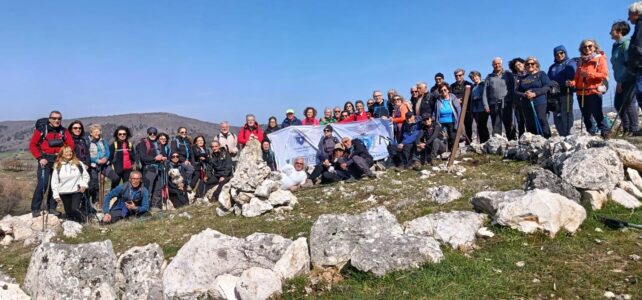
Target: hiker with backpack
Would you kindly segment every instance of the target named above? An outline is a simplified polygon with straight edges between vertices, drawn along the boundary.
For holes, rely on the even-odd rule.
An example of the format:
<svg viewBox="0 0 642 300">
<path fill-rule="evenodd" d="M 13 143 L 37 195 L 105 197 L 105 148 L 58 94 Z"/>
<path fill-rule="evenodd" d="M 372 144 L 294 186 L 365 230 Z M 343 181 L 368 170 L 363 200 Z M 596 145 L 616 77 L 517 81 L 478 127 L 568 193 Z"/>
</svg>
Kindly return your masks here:
<svg viewBox="0 0 642 300">
<path fill-rule="evenodd" d="M 515 112 L 514 124 L 516 124 L 518 137 L 520 137 L 526 132 L 524 111 L 522 109 L 522 104 L 521 106 L 522 97 L 514 94 L 512 101 Z M 509 70 L 512 72 L 515 84 L 516 87 L 519 83 L 520 78 L 526 75 L 525 60 L 520 57 L 516 57 L 509 61 Z"/>
<path fill-rule="evenodd" d="M 614 41 L 610 59 L 613 69 L 615 80 L 617 83 L 614 100 L 614 105 L 620 117 L 624 136 L 631 136 L 639 131 L 638 120 L 638 109 L 636 101 L 634 101 L 635 85 L 635 78 L 627 68 L 628 60 L 628 51 L 630 40 L 626 36 L 630 31 L 630 26 L 624 21 L 617 21 L 612 26 L 610 34 Z"/>
<path fill-rule="evenodd" d="M 118 126 L 113 134 L 114 141 L 110 144 L 109 153 L 110 154 L 109 159 L 113 170 L 117 176 L 111 182 L 111 190 L 118 186 L 121 182 L 125 183 L 129 181 L 130 174 L 136 167 L 137 155 L 135 149 L 129 140 L 132 136 L 129 128 L 125 126 Z"/>
<path fill-rule="evenodd" d="M 488 121 L 490 109 L 488 103 L 484 101 L 483 95 L 484 87 L 484 83 L 481 79 L 481 73 L 478 71 L 472 71 L 468 74 L 473 84 L 472 87 L 470 97 L 470 109 L 476 125 L 479 143 L 482 144 L 486 142 L 490 137 L 488 126 Z M 422 123 L 425 123 L 426 119 L 422 119 Z"/>
<path fill-rule="evenodd" d="M 53 166 L 53 171 L 51 183 L 52 196 L 58 202 L 63 202 L 65 213 L 68 220 L 84 223 L 86 219 L 85 215 L 80 208 L 82 203 L 84 193 L 88 186 L 90 178 L 89 173 L 84 164 L 77 157 L 71 147 L 67 146 L 63 146 L 60 151 Z"/>
<path fill-rule="evenodd" d="M 222 121 L 219 126 L 219 132 L 214 139 L 218 141 L 221 147 L 225 148 L 227 152 L 231 157 L 235 165 L 238 159 L 238 142 L 237 135 L 229 131 L 229 123 L 226 121 Z M 274 120 L 273 124 L 278 128 L 276 118 L 272 117 Z M 268 125 L 268 130 L 270 125 Z"/>
<path fill-rule="evenodd" d="M 547 96 L 551 83 L 550 79 L 544 72 L 540 70 L 540 65 L 538 60 L 534 57 L 528 57 L 525 62 L 526 74 L 520 77 L 515 92 L 516 95 L 521 98 L 520 102 L 521 109 L 524 114 L 526 129 L 530 133 L 549 138 L 551 134 L 547 116 Z"/>
<path fill-rule="evenodd" d="M 465 80 L 465 70 L 461 68 L 457 68 L 454 72 L 455 82 L 450 85 L 450 90 L 456 97 L 460 101 L 460 106 L 463 105 L 463 100 L 466 88 L 468 86 L 470 86 L 472 90 L 472 85 L 469 81 Z M 467 106 L 467 110 L 464 119 L 465 134 L 467 138 L 466 144 L 469 144 L 471 142 L 473 134 L 473 120 L 471 109 L 471 101 L 468 101 Z"/>
<path fill-rule="evenodd" d="M 170 143 L 170 153 L 178 153 L 181 162 L 185 170 L 187 183 L 187 192 L 191 191 L 190 182 L 194 172 L 194 167 L 191 163 L 191 159 L 193 154 L 191 151 L 192 144 L 187 134 L 187 127 L 179 127 L 177 131 L 177 135 L 173 137 Z"/>
<path fill-rule="evenodd" d="M 74 142 L 74 152 L 77 158 L 87 166 L 91 165 L 91 160 L 89 152 L 89 141 L 87 137 L 85 132 L 83 122 L 76 120 L 71 122 L 67 129 L 71 136 Z"/>
<path fill-rule="evenodd" d="M 552 81 L 556 82 L 559 87 L 559 94 L 551 93 L 549 96 L 554 99 L 549 99 L 549 102 L 553 101 L 558 105 L 553 118 L 555 126 L 560 136 L 566 136 L 570 135 L 574 120 L 573 112 L 574 108 L 574 88 L 567 85 L 567 81 L 572 80 L 575 76 L 577 64 L 575 60 L 569 58 L 565 46 L 561 45 L 554 48 L 554 63 L 549 67 L 547 75 Z"/>
<path fill-rule="evenodd" d="M 451 149 L 455 142 L 460 143 L 454 139 L 456 139 L 456 134 L 459 124 L 459 120 L 461 116 L 461 107 L 458 100 L 454 94 L 450 93 L 450 86 L 445 83 L 441 83 L 436 91 L 439 95 L 436 99 L 432 119 L 439 123 L 447 135 L 448 145 L 448 149 Z"/>
<path fill-rule="evenodd" d="M 484 101 L 490 106 L 490 115 L 493 133 L 501 135 L 503 126 L 508 140 L 516 140 L 517 136 L 513 121 L 513 104 L 512 100 L 514 89 L 514 77 L 511 71 L 504 70 L 502 58 L 497 57 L 492 60 L 492 65 L 493 71 L 488 75 L 484 81 L 484 91 L 483 95 Z"/>
<path fill-rule="evenodd" d="M 167 157 L 162 154 L 157 138 L 158 130 L 154 127 L 149 127 L 146 132 L 148 136 L 140 141 L 136 147 L 136 151 L 140 162 L 143 176 L 143 183 L 150 195 L 150 206 L 152 210 L 161 210 L 163 205 L 162 198 L 164 164 L 167 159 Z"/>
<path fill-rule="evenodd" d="M 104 179 L 105 175 L 111 182 L 119 180 L 119 177 L 110 165 L 110 150 L 108 144 L 102 137 L 102 127 L 98 124 L 92 124 L 88 126 L 89 136 L 89 143 L 90 171 L 89 194 L 93 203 L 99 202 L 99 201 L 104 195 Z"/>
<path fill-rule="evenodd" d="M 332 156 L 334 149 L 335 144 L 340 143 L 339 138 L 333 135 L 333 129 L 331 125 L 326 125 L 323 130 L 323 135 L 320 140 L 317 149 L 317 158 L 319 162 L 314 168 L 312 172 L 308 177 L 311 181 L 317 184 L 320 182 L 320 178 L 323 172 L 327 171 L 331 164 L 330 160 Z"/>
<path fill-rule="evenodd" d="M 192 146 L 191 150 L 193 154 L 191 163 L 194 168 L 194 172 L 191 179 L 189 180 L 191 185 L 191 189 L 198 192 L 198 189 L 201 188 L 205 180 L 206 174 L 206 169 L 210 154 L 208 149 L 207 149 L 205 137 L 203 135 L 199 135 L 194 138 L 194 143 Z"/>
<path fill-rule="evenodd" d="M 32 216 L 35 217 L 39 216 L 43 198 L 46 202 L 46 211 L 57 216 L 61 215 L 56 210 L 56 203 L 53 199 L 50 186 L 53 165 L 61 148 L 64 146 L 74 147 L 74 143 L 70 133 L 61 125 L 62 119 L 62 114 L 58 111 L 51 111 L 48 118 L 42 118 L 37 121 L 29 146 L 31 154 L 38 160 L 37 179 L 37 184 L 32 199 L 31 206 Z"/>
<path fill-rule="evenodd" d="M 606 57 L 596 41 L 591 39 L 585 39 L 580 44 L 579 50 L 581 54 L 574 79 L 567 81 L 567 86 L 575 87 L 579 99 L 583 120 L 587 130 L 592 128 L 591 116 L 595 119 L 598 128 L 601 132 L 601 136 L 605 139 L 609 139 L 611 135 L 610 130 L 602 110 L 602 94 L 606 92 L 605 80 L 608 80 L 608 70 Z"/>
<path fill-rule="evenodd" d="M 106 197 L 107 201 L 104 202 L 103 207 L 103 212 L 105 212 L 102 221 L 105 223 L 113 223 L 133 216 L 140 217 L 148 214 L 149 210 L 149 193 L 142 183 L 142 174 L 138 171 L 132 171 L 129 175 L 129 181 L 119 185 L 110 191 Z M 113 205 L 110 205 L 112 198 L 117 198 Z"/>
</svg>

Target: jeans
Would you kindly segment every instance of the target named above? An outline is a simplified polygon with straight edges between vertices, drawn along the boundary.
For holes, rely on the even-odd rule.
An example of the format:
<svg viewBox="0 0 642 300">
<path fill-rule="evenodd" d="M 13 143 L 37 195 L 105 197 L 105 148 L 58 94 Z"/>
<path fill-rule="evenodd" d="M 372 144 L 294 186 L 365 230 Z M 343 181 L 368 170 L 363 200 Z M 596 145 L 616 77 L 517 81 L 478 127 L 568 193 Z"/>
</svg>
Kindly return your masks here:
<svg viewBox="0 0 642 300">
<path fill-rule="evenodd" d="M 582 108 L 582 101 L 581 103 L 582 96 L 578 96 L 578 102 L 580 102 L 580 109 L 582 113 L 583 122 L 586 127 L 587 131 L 592 132 L 593 128 L 593 124 L 591 118 L 592 116 L 596 123 L 597 128 L 604 134 L 608 133 L 610 129 L 607 125 L 602 110 L 602 95 L 598 94 L 592 94 L 584 96 L 584 104 Z"/>
<path fill-rule="evenodd" d="M 161 209 L 163 204 L 162 199 L 162 194 L 163 184 L 161 181 L 162 178 L 159 171 L 160 167 L 153 165 L 149 165 L 144 168 L 143 175 L 143 182 L 145 186 L 149 192 L 150 196 L 150 208 L 155 207 Z"/>
<path fill-rule="evenodd" d="M 52 164 L 48 164 L 43 167 L 38 163 L 37 176 L 37 184 L 34 193 L 32 197 L 31 210 L 32 212 L 36 212 L 40 210 L 42 204 L 43 198 L 46 198 L 47 204 L 46 210 L 55 210 L 58 204 L 53 200 L 51 188 L 50 186 L 52 170 Z M 44 195 L 47 190 L 47 196 Z"/>
<path fill-rule="evenodd" d="M 622 81 L 622 92 L 618 94 L 616 89 L 615 93 L 614 102 L 615 109 L 619 112 L 619 116 L 621 120 L 622 127 L 625 132 L 635 132 L 639 130 L 638 123 L 638 115 L 637 113 L 638 109 L 635 101 L 634 100 L 635 85 L 633 81 Z"/>
<path fill-rule="evenodd" d="M 556 128 L 560 136 L 566 136 L 570 135 L 573 124 L 574 119 L 573 112 L 574 106 L 573 102 L 574 96 L 572 92 L 568 94 L 563 94 L 559 95 L 558 102 L 558 111 L 554 112 L 553 120 Z"/>
</svg>

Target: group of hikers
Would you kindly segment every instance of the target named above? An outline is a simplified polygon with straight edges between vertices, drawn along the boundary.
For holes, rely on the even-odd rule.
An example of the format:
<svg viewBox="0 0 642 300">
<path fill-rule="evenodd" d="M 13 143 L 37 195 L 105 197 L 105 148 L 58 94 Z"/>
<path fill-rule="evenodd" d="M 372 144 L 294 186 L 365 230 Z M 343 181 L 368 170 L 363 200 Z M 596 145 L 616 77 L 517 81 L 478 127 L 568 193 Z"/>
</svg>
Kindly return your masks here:
<svg viewBox="0 0 642 300">
<path fill-rule="evenodd" d="M 472 143 L 474 123 L 478 143 L 484 143 L 493 134 L 504 134 L 510 140 L 518 139 L 524 132 L 550 137 L 549 113 L 553 116 L 555 127 L 561 137 L 572 133 L 574 100 L 577 99 L 586 131 L 594 136 L 599 132 L 604 139 L 611 138 L 611 129 L 602 111 L 602 96 L 608 87 L 609 74 L 606 55 L 594 39 L 584 39 L 579 46 L 579 57 L 573 59 L 565 46 L 558 46 L 553 49 L 553 62 L 546 72 L 542 71 L 539 60 L 533 57 L 510 59 L 507 71 L 501 57 L 492 59 L 492 72 L 482 79 L 480 71 L 470 71 L 466 81 L 464 69 L 459 68 L 454 71 L 454 82 L 447 85 L 443 73 L 436 73 L 432 88 L 422 81 L 410 88 L 409 101 L 393 89 L 388 90 L 386 97 L 377 89 L 367 101 L 346 102 L 343 107 L 327 108 L 319 118 L 314 107 L 306 107 L 300 120 L 293 110 L 288 108 L 280 125 L 276 117 L 270 117 L 265 128 L 261 128 L 253 114 L 247 114 L 245 123 L 237 134 L 231 132 L 228 122 L 220 122 L 219 131 L 208 145 L 203 134 L 190 138 L 187 128 L 181 126 L 173 137 L 152 127 L 146 129 L 147 136 L 133 144 L 131 130 L 124 126 L 117 127 L 110 142 L 105 141 L 100 124 L 90 124 L 86 130 L 81 121 L 74 121 L 66 128 L 62 126 L 62 113 L 53 110 L 47 119 L 38 120 L 30 144 L 30 151 L 38 161 L 38 183 L 32 199 L 31 213 L 35 218 L 43 213 L 60 214 L 56 209 L 58 202 L 62 202 L 67 219 L 84 222 L 97 202 L 104 215 L 101 221 L 106 223 L 163 209 L 168 200 L 176 207 L 189 204 L 189 196 L 201 198 L 214 187 L 211 197 L 216 200 L 223 185 L 231 180 L 241 149 L 253 138 L 261 144 L 264 160 L 274 172 L 277 168 L 268 134 L 287 127 L 303 125 L 323 126 L 324 134 L 318 144 L 317 164 L 307 173 L 304 158 L 293 158 L 293 165 L 279 166 L 282 177 L 281 188 L 293 190 L 308 185 L 376 177 L 371 168 L 376 164 L 362 140 L 345 137 L 339 139 L 334 133 L 333 124 L 365 121 L 378 118 L 390 120 L 394 135 L 390 140 L 388 163 L 397 168 L 411 168 L 418 170 L 457 143 L 456 132 L 463 117 L 463 142 Z M 638 126 L 636 98 L 642 101 L 642 50 L 641 1 L 630 5 L 628 19 L 636 27 L 630 40 L 627 36 L 631 29 L 626 21 L 616 21 L 611 28 L 610 35 L 614 41 L 610 58 L 616 83 L 614 104 L 622 123 L 624 136 L 642 135 Z M 109 193 L 103 197 L 105 177 L 112 183 Z M 462 114 L 465 93 L 470 89 L 466 112 Z M 44 200 L 46 209 L 40 212 Z"/>
</svg>

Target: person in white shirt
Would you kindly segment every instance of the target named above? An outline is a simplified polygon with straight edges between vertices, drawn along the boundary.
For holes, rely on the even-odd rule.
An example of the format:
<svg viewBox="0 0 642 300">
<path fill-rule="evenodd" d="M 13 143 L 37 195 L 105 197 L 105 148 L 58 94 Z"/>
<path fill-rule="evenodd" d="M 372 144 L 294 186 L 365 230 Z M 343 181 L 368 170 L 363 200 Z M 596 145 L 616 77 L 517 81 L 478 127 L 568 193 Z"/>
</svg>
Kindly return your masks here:
<svg viewBox="0 0 642 300">
<path fill-rule="evenodd" d="M 286 165 L 281 171 L 282 178 L 281 181 L 281 189 L 295 191 L 304 184 L 305 184 L 308 176 L 305 170 L 305 161 L 303 157 L 296 157 L 293 165 Z"/>
<path fill-rule="evenodd" d="M 58 202 L 62 201 L 68 219 L 78 222 L 84 222 L 84 215 L 80 209 L 80 206 L 83 198 L 83 194 L 87 188 L 90 178 L 89 173 L 85 165 L 78 160 L 72 148 L 68 146 L 63 146 L 60 151 L 53 167 L 51 186 L 53 198 Z"/>
</svg>

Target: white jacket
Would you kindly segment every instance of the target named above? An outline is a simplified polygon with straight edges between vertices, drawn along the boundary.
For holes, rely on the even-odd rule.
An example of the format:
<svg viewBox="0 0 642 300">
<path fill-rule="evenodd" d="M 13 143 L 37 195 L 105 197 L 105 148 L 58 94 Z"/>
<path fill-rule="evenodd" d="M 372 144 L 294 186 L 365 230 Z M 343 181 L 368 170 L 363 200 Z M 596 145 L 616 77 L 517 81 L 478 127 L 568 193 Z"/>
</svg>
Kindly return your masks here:
<svg viewBox="0 0 642 300">
<path fill-rule="evenodd" d="M 281 171 L 281 177 L 282 175 L 281 184 L 281 189 L 287 190 L 294 186 L 298 186 L 304 184 L 307 179 L 307 173 L 304 171 L 297 171 L 293 165 L 287 164 Z"/>
<path fill-rule="evenodd" d="M 87 188 L 90 178 L 89 173 L 85 165 L 81 162 L 79 162 L 79 166 L 83 168 L 82 175 L 77 166 L 69 163 L 63 163 L 59 170 L 52 169 L 51 184 L 51 188 L 54 199 L 60 199 L 60 195 L 78 192 L 79 188 L 82 187 Z"/>
<path fill-rule="evenodd" d="M 237 135 L 231 132 L 228 133 L 227 137 L 226 137 L 221 133 L 219 132 L 215 138 L 219 143 L 221 147 L 226 148 L 226 149 L 232 158 L 233 161 L 236 161 L 238 158 L 237 154 L 238 152 L 238 146 Z"/>
</svg>

